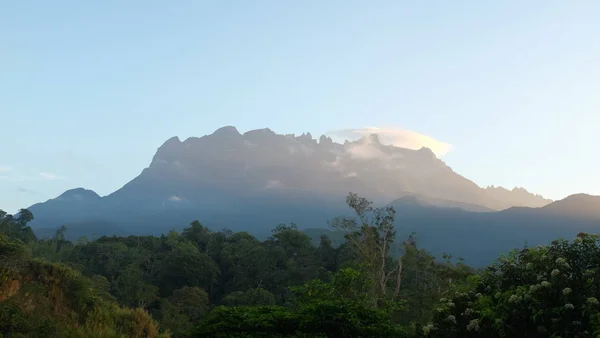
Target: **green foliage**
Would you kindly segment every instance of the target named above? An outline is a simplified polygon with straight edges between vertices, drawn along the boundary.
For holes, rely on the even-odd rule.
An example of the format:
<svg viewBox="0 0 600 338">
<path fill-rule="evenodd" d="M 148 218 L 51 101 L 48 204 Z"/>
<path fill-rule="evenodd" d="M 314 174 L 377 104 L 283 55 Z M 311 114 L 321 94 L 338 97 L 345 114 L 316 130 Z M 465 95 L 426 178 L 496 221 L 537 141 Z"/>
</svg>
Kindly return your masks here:
<svg viewBox="0 0 600 338">
<path fill-rule="evenodd" d="M 193 330 L 192 337 L 293 337 L 297 332 L 299 324 L 297 315 L 291 311 L 282 307 L 277 306 L 233 307 L 229 307 L 219 306 L 209 313 L 208 317 L 205 319 Z"/>
<path fill-rule="evenodd" d="M 160 335 L 157 325 L 147 313 L 140 309 L 131 310 L 121 308 L 115 303 L 101 297 L 93 287 L 94 283 L 91 279 L 85 277 L 79 272 L 61 264 L 51 263 L 38 258 L 29 258 L 24 245 L 20 240 L 8 238 L 0 233 L 0 276 L 0 332 L 8 333 L 10 337 L 160 337 L 168 337 L 168 335 Z M 103 280 L 95 278 L 97 284 Z"/>
<path fill-rule="evenodd" d="M 255 288 L 244 291 L 237 291 L 227 295 L 222 299 L 221 304 L 225 306 L 271 306 L 276 305 L 276 300 L 274 295 L 270 292 L 264 289 L 260 288 Z"/>
<path fill-rule="evenodd" d="M 265 306 L 218 307 L 209 314 L 194 331 L 194 337 L 233 337 L 237 335 L 252 337 L 395 337 L 402 337 L 406 335 L 403 329 L 392 322 L 390 308 L 372 308 L 361 293 L 364 283 L 363 279 L 358 271 L 346 269 L 336 273 L 331 283 L 327 283 L 317 280 L 312 280 L 304 285 L 293 288 L 296 297 L 296 306 L 289 308 Z"/>
<path fill-rule="evenodd" d="M 93 241 L 68 242 L 65 238 L 66 228 L 59 228 L 52 238 L 37 241 L 27 235 L 27 223 L 33 216 L 24 211 L 17 218 L 0 212 L 0 332 L 11 330 L 13 336 L 100 337 L 298 337 L 399 337 L 414 336 L 447 337 L 585 337 L 600 335 L 600 241 L 598 236 L 581 234 L 572 242 L 556 241 L 549 245 L 512 252 L 484 270 L 476 271 L 449 255 L 443 255 L 441 261 L 419 247 L 414 234 L 405 239 L 396 239 L 393 208 L 375 208 L 365 199 L 351 193 L 346 200 L 356 217 L 336 218 L 331 224 L 345 235 L 346 242 L 335 245 L 326 235 L 319 239 L 318 246 L 293 224 L 276 226 L 270 238 L 261 241 L 246 232 L 212 231 L 196 221 L 180 232 L 173 231 L 161 236 L 102 237 Z M 153 318 L 161 324 L 162 333 Z"/>
<path fill-rule="evenodd" d="M 402 259 L 393 260 L 391 256 L 398 248 L 394 244 L 396 237 L 396 228 L 394 224 L 395 212 L 393 207 L 374 208 L 371 201 L 350 192 L 346 199 L 346 203 L 355 213 L 355 217 L 338 217 L 330 223 L 335 229 L 346 232 L 345 238 L 348 244 L 358 253 L 360 267 L 365 273 L 365 277 L 372 281 L 370 295 L 374 303 L 382 301 L 398 299 L 401 286 L 402 264 Z M 390 293 L 390 285 L 394 286 Z"/>
<path fill-rule="evenodd" d="M 431 337 L 447 337 L 451 336 L 472 337 L 484 336 L 490 337 L 537 336 L 560 337 L 588 337 L 599 333 L 598 319 L 600 307 L 598 300 L 600 293 L 600 236 L 580 233 L 572 242 L 561 240 L 554 241 L 551 245 L 514 251 L 510 255 L 501 258 L 480 276 L 472 278 L 469 285 L 459 288 L 442 301 L 438 306 L 434 322 L 425 329 Z"/>
<path fill-rule="evenodd" d="M 181 313 L 185 314 L 191 321 L 196 322 L 208 312 L 210 308 L 210 301 L 209 296 L 206 291 L 197 287 L 187 287 L 187 286 L 174 291 L 169 300 L 178 310 Z"/>
<path fill-rule="evenodd" d="M 5 212 L 0 209 L 0 233 L 12 238 L 21 240 L 26 243 L 35 242 L 37 239 L 31 228 L 27 225 L 33 218 L 32 213 L 25 209 L 21 209 L 16 217 Z"/>
<path fill-rule="evenodd" d="M 122 302 L 124 304 L 131 307 L 140 307 L 145 308 L 152 302 L 158 299 L 157 294 L 158 288 L 155 286 L 145 281 L 145 276 L 139 265 L 134 263 L 127 265 L 123 271 L 121 271 L 114 284 L 114 288 L 117 296 Z"/>
<path fill-rule="evenodd" d="M 220 272 L 218 267 L 212 259 L 205 253 L 200 252 L 196 246 L 186 242 L 171 242 L 167 245 L 172 245 L 170 251 L 166 253 L 160 268 L 158 280 L 159 286 L 163 289 L 165 293 L 170 293 L 174 290 L 186 286 L 194 286 L 206 288 L 216 282 Z"/>
<path fill-rule="evenodd" d="M 4 303 L 0 303 L 0 337 L 3 337 L 1 333 L 8 333 L 7 337 L 20 337 L 43 338 L 50 337 L 57 329 L 55 323 L 50 318 L 39 316 L 26 314 L 18 307 Z"/>
</svg>

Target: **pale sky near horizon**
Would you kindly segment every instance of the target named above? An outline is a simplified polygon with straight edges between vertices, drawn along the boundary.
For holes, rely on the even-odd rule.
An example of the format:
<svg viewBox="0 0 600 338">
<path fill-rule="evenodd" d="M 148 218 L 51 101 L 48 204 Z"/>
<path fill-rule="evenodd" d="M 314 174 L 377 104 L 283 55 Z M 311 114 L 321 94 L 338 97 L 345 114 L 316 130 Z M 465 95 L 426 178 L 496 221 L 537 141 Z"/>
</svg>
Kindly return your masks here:
<svg viewBox="0 0 600 338">
<path fill-rule="evenodd" d="M 600 194 L 600 0 L 564 1 L 398 1 L 394 0 L 218 1 L 60 1 L 21 1 L 0 2 L 0 208 L 10 212 L 53 197 L 70 188 L 85 187 L 105 196 L 134 178 L 149 164 L 157 148 L 170 137 L 203 136 L 224 125 L 234 125 L 241 131 L 267 127 L 279 133 L 311 132 L 315 137 L 327 132 L 352 129 L 357 136 L 376 126 L 393 138 L 402 136 L 407 143 L 441 144 L 442 159 L 457 172 L 481 185 L 521 186 L 555 200 L 577 192 Z"/>
</svg>

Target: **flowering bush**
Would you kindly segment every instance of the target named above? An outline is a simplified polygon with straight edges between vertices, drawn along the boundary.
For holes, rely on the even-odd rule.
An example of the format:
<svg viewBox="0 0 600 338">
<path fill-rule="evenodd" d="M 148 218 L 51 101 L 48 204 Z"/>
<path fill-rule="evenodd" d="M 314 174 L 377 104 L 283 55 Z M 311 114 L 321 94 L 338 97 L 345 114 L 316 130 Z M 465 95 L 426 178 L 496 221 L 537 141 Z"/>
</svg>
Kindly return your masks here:
<svg viewBox="0 0 600 338">
<path fill-rule="evenodd" d="M 514 251 L 487 268 L 482 274 L 472 277 L 467 285 L 458 288 L 441 300 L 436 310 L 432 323 L 422 328 L 422 334 L 428 337 L 588 337 L 600 334 L 600 305 L 598 301 L 600 297 L 600 236 L 581 233 L 572 241 L 560 240 L 553 241 L 551 245 Z"/>
</svg>

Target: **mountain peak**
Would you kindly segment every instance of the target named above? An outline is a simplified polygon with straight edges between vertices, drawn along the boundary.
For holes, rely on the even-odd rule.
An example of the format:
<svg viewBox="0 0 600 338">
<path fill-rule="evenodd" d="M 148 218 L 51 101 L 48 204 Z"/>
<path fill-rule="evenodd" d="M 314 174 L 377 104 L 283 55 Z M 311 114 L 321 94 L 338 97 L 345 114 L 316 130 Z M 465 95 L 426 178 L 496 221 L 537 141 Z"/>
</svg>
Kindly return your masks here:
<svg viewBox="0 0 600 338">
<path fill-rule="evenodd" d="M 321 145 L 332 145 L 333 143 L 333 142 L 332 138 L 325 135 L 321 135 L 318 142 Z"/>
<path fill-rule="evenodd" d="M 241 135 L 235 126 L 225 126 L 216 130 L 212 135 L 219 136 L 239 136 Z"/>
<path fill-rule="evenodd" d="M 257 129 L 248 131 L 243 134 L 244 138 L 245 139 L 253 143 L 257 143 L 259 144 L 264 143 L 268 143 L 270 139 L 278 135 L 270 129 L 268 128 L 263 128 L 261 129 Z"/>
<path fill-rule="evenodd" d="M 438 157 L 435 154 L 430 148 L 423 146 L 418 151 L 423 154 L 425 154 L 431 157 Z"/>
<path fill-rule="evenodd" d="M 62 194 L 56 198 L 56 200 L 67 201 L 81 201 L 98 200 L 102 198 L 94 191 L 83 188 L 76 188 L 72 189 L 66 191 Z"/>
<path fill-rule="evenodd" d="M 578 194 L 571 195 L 562 200 L 556 201 L 542 208 L 552 213 L 563 214 L 567 214 L 587 218 L 600 218 L 600 196 L 598 196 L 580 193 Z"/>
</svg>

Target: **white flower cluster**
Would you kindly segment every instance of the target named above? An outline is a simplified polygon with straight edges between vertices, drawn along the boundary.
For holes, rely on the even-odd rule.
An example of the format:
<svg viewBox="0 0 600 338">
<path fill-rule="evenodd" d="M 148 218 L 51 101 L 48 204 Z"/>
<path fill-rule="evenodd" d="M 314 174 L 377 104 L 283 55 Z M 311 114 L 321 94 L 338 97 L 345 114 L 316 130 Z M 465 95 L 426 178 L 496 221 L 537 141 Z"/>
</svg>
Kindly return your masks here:
<svg viewBox="0 0 600 338">
<path fill-rule="evenodd" d="M 434 325 L 431 323 L 430 323 L 425 326 L 422 327 L 422 332 L 423 330 L 424 335 L 428 335 L 431 331 L 435 329 Z"/>
<path fill-rule="evenodd" d="M 572 293 L 572 289 L 567 287 L 568 288 L 564 288 L 562 292 L 565 296 L 570 294 Z"/>
<path fill-rule="evenodd" d="M 560 274 L 560 270 L 556 269 L 554 269 L 553 271 L 552 269 L 551 276 L 554 277 L 555 277 L 559 275 Z"/>
<path fill-rule="evenodd" d="M 450 315 L 445 319 L 451 322 L 456 323 L 456 317 L 454 315 Z"/>
<path fill-rule="evenodd" d="M 557 258 L 555 262 L 556 264 L 561 265 L 566 268 L 570 268 L 570 266 L 566 261 L 564 258 L 560 257 L 561 258 Z"/>
<path fill-rule="evenodd" d="M 478 331 L 479 329 L 479 321 L 478 319 L 474 319 L 470 321 L 466 328 L 467 328 L 468 331 Z"/>
<path fill-rule="evenodd" d="M 568 310 L 572 310 L 574 309 L 574 305 L 570 303 L 568 303 L 564 305 L 564 308 Z"/>
<path fill-rule="evenodd" d="M 455 292 L 455 297 L 458 298 L 462 297 L 466 297 L 469 295 L 465 292 Z"/>
<path fill-rule="evenodd" d="M 594 297 L 591 297 L 589 298 L 585 301 L 589 304 L 595 305 L 599 304 L 599 303 L 598 299 Z"/>
<path fill-rule="evenodd" d="M 523 299 L 522 296 L 518 295 L 511 295 L 508 300 L 509 303 L 518 303 Z"/>
</svg>

